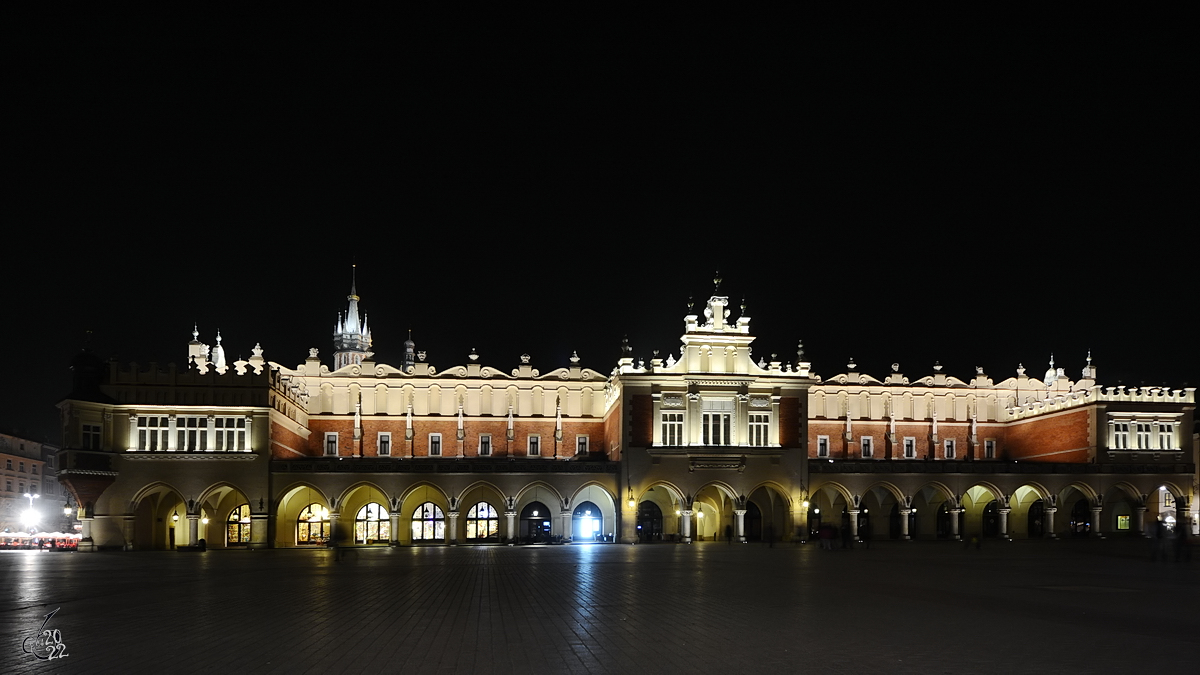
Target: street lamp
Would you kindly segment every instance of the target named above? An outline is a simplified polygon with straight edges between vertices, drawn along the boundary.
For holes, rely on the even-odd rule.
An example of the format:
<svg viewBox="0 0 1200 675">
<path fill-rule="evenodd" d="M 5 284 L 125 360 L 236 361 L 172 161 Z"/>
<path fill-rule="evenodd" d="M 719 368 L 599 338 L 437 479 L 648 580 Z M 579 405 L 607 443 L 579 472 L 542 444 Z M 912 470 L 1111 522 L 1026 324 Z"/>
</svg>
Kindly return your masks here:
<svg viewBox="0 0 1200 675">
<path fill-rule="evenodd" d="M 41 497 L 40 494 L 26 492 L 22 495 L 29 499 L 29 508 L 23 517 L 23 522 L 29 529 L 31 533 L 33 532 L 38 520 L 38 515 L 36 511 L 33 507 L 33 500 Z"/>
</svg>

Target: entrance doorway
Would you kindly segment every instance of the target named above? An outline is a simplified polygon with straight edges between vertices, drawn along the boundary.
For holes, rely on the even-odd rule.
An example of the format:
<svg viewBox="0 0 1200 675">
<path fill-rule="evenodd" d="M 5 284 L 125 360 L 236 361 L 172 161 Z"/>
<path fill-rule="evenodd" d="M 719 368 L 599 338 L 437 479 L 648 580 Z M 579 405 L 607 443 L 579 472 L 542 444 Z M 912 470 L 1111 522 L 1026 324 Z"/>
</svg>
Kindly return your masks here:
<svg viewBox="0 0 1200 675">
<path fill-rule="evenodd" d="M 642 501 L 639 505 L 637 517 L 637 532 L 639 541 L 644 542 L 662 541 L 663 536 L 663 517 L 661 509 L 656 503 L 649 501 Z"/>
<path fill-rule="evenodd" d="M 522 509 L 520 516 L 520 538 L 522 543 L 548 543 L 551 539 L 551 512 L 542 502 L 532 502 Z"/>
<path fill-rule="evenodd" d="M 572 515 L 572 536 L 575 541 L 602 541 L 603 517 L 602 512 L 593 502 L 587 501 L 577 506 Z"/>
</svg>

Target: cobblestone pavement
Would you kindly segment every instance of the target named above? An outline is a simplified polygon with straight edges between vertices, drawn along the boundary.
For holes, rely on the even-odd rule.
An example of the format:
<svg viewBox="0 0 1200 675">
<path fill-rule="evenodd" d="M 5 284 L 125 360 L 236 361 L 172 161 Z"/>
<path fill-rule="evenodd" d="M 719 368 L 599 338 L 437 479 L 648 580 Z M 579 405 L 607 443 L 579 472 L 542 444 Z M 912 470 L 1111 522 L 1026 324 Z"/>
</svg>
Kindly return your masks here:
<svg viewBox="0 0 1200 675">
<path fill-rule="evenodd" d="M 0 673 L 248 672 L 253 673 L 670 673 L 821 672 L 844 673 L 1038 673 L 1135 672 L 1151 667 L 1192 673 L 1200 656 L 1200 559 L 1184 564 L 1152 562 L 1146 541 L 989 542 L 979 551 L 948 542 L 876 542 L 871 550 L 823 551 L 810 545 L 612 545 L 359 549 L 337 564 L 328 552 L 305 550 L 113 553 L 0 552 L 2 585 Z M 42 662 L 21 650 L 51 610 L 61 608 L 45 627 L 58 629 L 68 656 Z"/>
</svg>

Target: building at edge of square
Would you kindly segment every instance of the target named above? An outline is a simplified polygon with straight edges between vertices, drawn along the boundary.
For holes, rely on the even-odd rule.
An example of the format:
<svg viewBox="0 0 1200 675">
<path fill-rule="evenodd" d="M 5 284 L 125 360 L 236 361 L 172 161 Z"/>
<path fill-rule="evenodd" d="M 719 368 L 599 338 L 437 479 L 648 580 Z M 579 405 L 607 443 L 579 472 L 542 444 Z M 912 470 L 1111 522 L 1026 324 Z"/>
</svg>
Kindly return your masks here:
<svg viewBox="0 0 1200 675">
<path fill-rule="evenodd" d="M 754 359 L 749 316 L 735 313 L 718 286 L 699 313 L 686 315 L 679 357 L 635 359 L 628 348 L 608 375 L 581 366 L 578 357 L 544 372 L 526 354 L 510 369 L 483 364 L 473 351 L 463 364 L 438 369 L 407 339 L 401 364 L 374 363 L 371 335 L 354 288 L 335 325 L 332 369 L 315 348 L 294 368 L 268 361 L 256 344 L 250 359 L 228 363 L 219 336 L 210 348 L 193 329 L 186 368 L 107 364 L 84 352 L 73 359 L 73 392 L 59 404 L 64 424 L 59 479 L 77 500 L 85 537 L 80 549 L 165 549 L 204 541 L 208 547 L 317 547 L 340 533 L 360 545 L 468 544 L 585 541 L 806 540 L 828 525 L 855 538 L 1066 537 L 1148 533 L 1161 523 L 1195 523 L 1194 389 L 1103 387 L 1089 356 L 1078 381 L 1052 364 L 1041 379 L 1018 372 L 998 382 L 980 370 L 968 381 L 940 372 L 910 379 L 895 365 L 883 380 L 858 371 L 855 363 L 826 379 L 816 374 L 800 348 L 793 360 Z"/>
</svg>

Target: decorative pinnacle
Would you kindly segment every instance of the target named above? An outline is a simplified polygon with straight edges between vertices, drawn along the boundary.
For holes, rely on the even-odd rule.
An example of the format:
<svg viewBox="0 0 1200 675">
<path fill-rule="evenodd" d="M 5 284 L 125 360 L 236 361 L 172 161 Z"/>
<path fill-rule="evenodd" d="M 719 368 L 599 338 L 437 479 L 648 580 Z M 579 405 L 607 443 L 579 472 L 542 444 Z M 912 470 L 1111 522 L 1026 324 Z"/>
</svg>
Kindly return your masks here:
<svg viewBox="0 0 1200 675">
<path fill-rule="evenodd" d="M 719 294 L 719 288 L 722 281 L 719 271 L 715 271 L 714 278 L 713 280 L 715 288 L 714 289 L 714 294 Z"/>
<path fill-rule="evenodd" d="M 798 361 L 803 362 L 804 360 L 804 348 L 803 341 L 799 339 L 797 351 Z"/>
<path fill-rule="evenodd" d="M 1087 353 L 1087 359 L 1086 357 L 1087 365 L 1090 366 L 1091 364 L 1092 359 L 1091 355 L 1090 348 Z"/>
<path fill-rule="evenodd" d="M 694 304 L 694 300 L 692 296 L 689 296 L 687 306 L 689 315 L 693 313 Z"/>
<path fill-rule="evenodd" d="M 194 327 L 192 332 L 193 338 L 194 340 L 198 340 L 198 334 L 199 336 L 198 328 L 197 324 L 194 323 Z M 1089 354 L 1090 356 L 1090 351 Z"/>
</svg>

